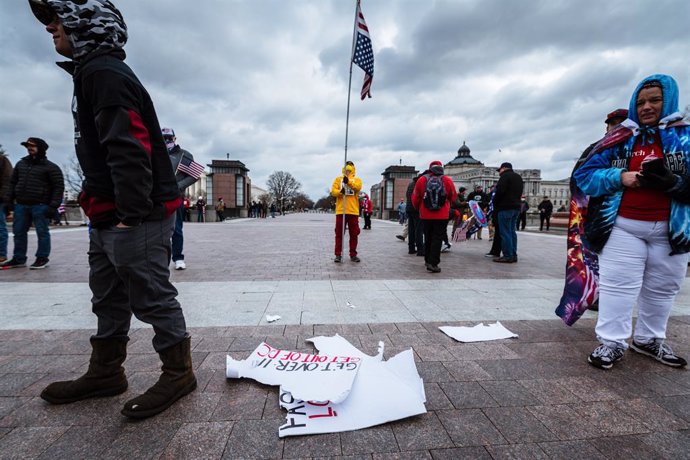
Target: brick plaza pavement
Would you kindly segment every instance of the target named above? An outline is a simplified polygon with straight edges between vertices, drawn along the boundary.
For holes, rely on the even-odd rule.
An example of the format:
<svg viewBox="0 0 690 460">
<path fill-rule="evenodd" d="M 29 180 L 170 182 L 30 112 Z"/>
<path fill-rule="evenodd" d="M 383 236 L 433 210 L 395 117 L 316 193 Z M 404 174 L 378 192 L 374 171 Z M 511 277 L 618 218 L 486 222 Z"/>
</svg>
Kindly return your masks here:
<svg viewBox="0 0 690 460">
<path fill-rule="evenodd" d="M 131 387 L 124 395 L 61 406 L 49 406 L 37 396 L 50 380 L 75 377 L 86 369 L 89 355 L 88 337 L 95 324 L 89 313 L 85 228 L 54 230 L 51 266 L 44 271 L 12 270 L 0 272 L 0 449 L 0 458 L 308 458 L 312 457 L 385 458 L 684 458 L 690 457 L 690 371 L 671 369 L 631 352 L 609 373 L 590 367 L 584 360 L 596 344 L 593 333 L 594 315 L 589 313 L 570 329 L 552 314 L 563 284 L 564 236 L 530 232 L 520 235 L 518 265 L 499 265 L 483 257 L 490 244 L 486 239 L 457 245 L 442 258 L 443 273 L 431 276 L 394 236 L 401 228 L 395 223 L 374 221 L 372 231 L 360 235 L 360 264 L 332 262 L 333 216 L 305 213 L 260 221 L 245 219 L 222 224 L 194 224 L 186 226 L 186 271 L 172 273 L 193 337 L 193 360 L 200 388 L 157 417 L 140 422 L 131 422 L 118 414 L 124 401 L 151 385 L 157 379 L 159 362 L 150 345 L 151 331 L 135 321 L 125 366 Z M 277 347 L 314 351 L 305 338 L 339 333 L 365 352 L 375 354 L 379 339 L 385 343 L 385 358 L 411 347 L 426 388 L 428 414 L 360 431 L 279 439 L 276 430 L 286 420 L 277 403 L 277 390 L 249 380 L 227 381 L 224 375 L 226 353 L 241 360 L 263 340 Z M 487 343 L 460 344 L 439 332 L 438 325 L 462 325 L 499 319 L 520 338 Z M 684 286 L 670 322 L 669 341 L 682 355 L 690 356 L 690 292 Z M 277 323 L 266 324 L 264 316 L 269 313 L 283 316 Z M 35 240 L 30 239 L 29 250 L 35 250 Z"/>
</svg>

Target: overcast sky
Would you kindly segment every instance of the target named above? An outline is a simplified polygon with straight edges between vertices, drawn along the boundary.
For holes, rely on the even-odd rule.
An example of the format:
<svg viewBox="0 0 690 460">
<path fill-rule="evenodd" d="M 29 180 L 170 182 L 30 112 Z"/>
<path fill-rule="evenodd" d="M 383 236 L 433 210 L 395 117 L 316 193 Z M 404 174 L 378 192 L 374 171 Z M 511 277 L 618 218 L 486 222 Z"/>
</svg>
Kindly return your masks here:
<svg viewBox="0 0 690 460">
<path fill-rule="evenodd" d="M 516 169 L 540 168 L 543 180 L 567 178 L 578 153 L 603 134 L 605 113 L 626 106 L 637 82 L 651 73 L 668 73 L 679 82 L 681 109 L 689 105 L 690 79 L 690 4 L 687 0 L 609 1 L 406 0 L 363 0 L 362 9 L 372 37 L 376 61 L 371 100 L 359 101 L 363 71 L 353 68 L 348 157 L 355 162 L 367 192 L 387 166 L 400 163 L 424 169 L 431 160 L 451 161 L 464 139 L 475 158 L 491 166 L 510 160 Z M 161 124 L 175 129 L 180 144 L 204 164 L 229 156 L 247 164 L 253 184 L 264 187 L 269 173 L 280 169 L 292 173 L 314 200 L 324 195 L 343 164 L 349 67 L 355 0 L 202 0 L 195 2 L 172 0 L 114 0 L 129 26 L 128 62 L 152 95 Z M 19 143 L 29 136 L 43 137 L 50 145 L 49 158 L 63 166 L 74 155 L 70 106 L 72 86 L 69 76 L 57 66 L 51 38 L 31 14 L 26 0 L 1 0 L 0 5 L 0 141 L 14 162 L 26 153 Z"/>
</svg>

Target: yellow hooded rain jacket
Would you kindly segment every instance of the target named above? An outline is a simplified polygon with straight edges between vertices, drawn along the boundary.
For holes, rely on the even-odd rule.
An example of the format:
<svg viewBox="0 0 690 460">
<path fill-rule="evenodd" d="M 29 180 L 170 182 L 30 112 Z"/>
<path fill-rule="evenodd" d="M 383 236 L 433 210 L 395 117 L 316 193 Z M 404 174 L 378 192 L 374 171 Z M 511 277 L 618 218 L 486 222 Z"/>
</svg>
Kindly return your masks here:
<svg viewBox="0 0 690 460">
<path fill-rule="evenodd" d="M 362 187 L 362 183 L 361 179 L 355 177 L 355 166 L 349 164 L 343 168 L 343 174 L 346 174 L 348 178 L 348 184 L 342 184 L 343 175 L 336 177 L 332 184 L 331 195 L 336 197 L 336 203 L 335 210 L 337 215 L 343 214 L 343 200 L 345 195 L 346 215 L 359 215 L 359 193 Z"/>
</svg>

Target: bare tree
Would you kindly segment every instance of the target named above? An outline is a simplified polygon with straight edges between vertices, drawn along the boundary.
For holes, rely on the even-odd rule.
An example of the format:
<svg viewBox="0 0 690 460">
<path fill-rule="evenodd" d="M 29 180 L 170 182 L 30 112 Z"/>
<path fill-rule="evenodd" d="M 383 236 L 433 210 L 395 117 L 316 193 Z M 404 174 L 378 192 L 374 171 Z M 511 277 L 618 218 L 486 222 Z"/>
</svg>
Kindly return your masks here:
<svg viewBox="0 0 690 460">
<path fill-rule="evenodd" d="M 314 206 L 314 201 L 310 199 L 307 195 L 299 191 L 293 198 L 292 200 L 296 209 L 302 211 L 305 209 L 312 209 Z"/>
<path fill-rule="evenodd" d="M 275 171 L 269 177 L 267 183 L 267 187 L 275 199 L 279 203 L 281 214 L 284 210 L 286 201 L 294 198 L 301 188 L 301 183 L 294 178 L 289 172 L 279 171 Z"/>
<path fill-rule="evenodd" d="M 335 208 L 336 199 L 330 194 L 330 190 L 326 189 L 326 195 L 317 200 L 315 206 L 317 209 L 330 210 L 334 210 Z"/>
<path fill-rule="evenodd" d="M 79 194 L 82 189 L 82 184 L 84 177 L 82 170 L 75 156 L 71 156 L 70 159 L 69 164 L 63 166 L 64 179 L 66 188 L 70 191 L 75 194 Z"/>
<path fill-rule="evenodd" d="M 271 195 L 268 193 L 263 193 L 257 197 L 257 200 L 264 205 L 269 205 L 271 201 Z"/>
</svg>

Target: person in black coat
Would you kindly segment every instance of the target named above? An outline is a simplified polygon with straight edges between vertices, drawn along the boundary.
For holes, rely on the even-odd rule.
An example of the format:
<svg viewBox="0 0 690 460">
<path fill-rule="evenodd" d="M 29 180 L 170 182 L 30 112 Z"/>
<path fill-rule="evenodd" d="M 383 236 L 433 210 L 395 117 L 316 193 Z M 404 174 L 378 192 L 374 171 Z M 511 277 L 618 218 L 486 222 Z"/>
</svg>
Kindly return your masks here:
<svg viewBox="0 0 690 460">
<path fill-rule="evenodd" d="M 29 268 L 34 269 L 42 269 L 48 266 L 51 244 L 49 228 L 49 223 L 55 214 L 63 199 L 64 187 L 64 181 L 61 169 L 45 157 L 49 146 L 44 140 L 36 137 L 31 137 L 26 141 L 21 143 L 27 150 L 29 155 L 21 159 L 16 165 L 12 173 L 7 193 L 4 199 L 6 209 L 14 211 L 13 223 L 14 245 L 13 257 L 1 264 L 3 268 L 17 268 L 26 266 L 27 254 L 27 233 L 33 221 L 35 227 L 38 241 L 35 261 Z"/>
<path fill-rule="evenodd" d="M 503 256 L 494 260 L 494 262 L 503 263 L 517 263 L 517 222 L 520 211 L 521 201 L 524 185 L 521 176 L 513 171 L 512 164 L 504 161 L 498 169 L 500 177 L 496 187 L 494 198 L 494 210 L 497 214 L 501 239 Z"/>
<path fill-rule="evenodd" d="M 524 231 L 526 226 L 527 216 L 527 212 L 530 208 L 529 204 L 524 196 L 522 198 L 519 217 L 517 225 L 517 230 L 520 231 L 520 230 Z"/>
<path fill-rule="evenodd" d="M 538 209 L 540 217 L 540 231 L 543 231 L 544 225 L 546 225 L 546 230 L 549 231 L 550 227 L 550 219 L 553 212 L 553 205 L 548 196 L 544 196 L 543 200 L 542 200 L 538 206 Z"/>
</svg>

